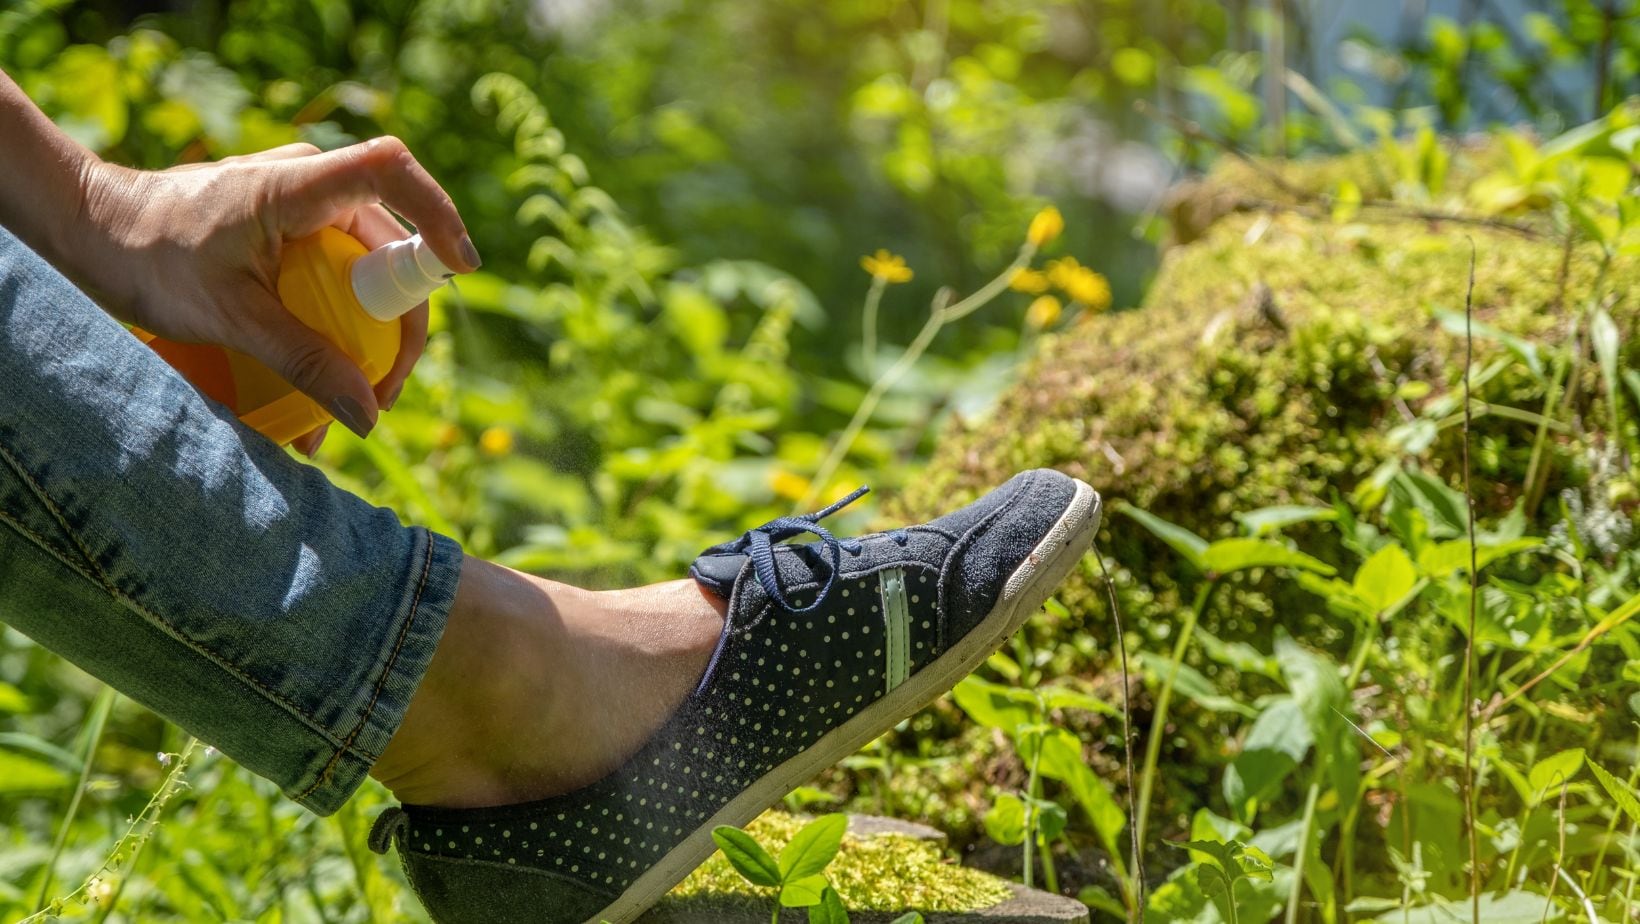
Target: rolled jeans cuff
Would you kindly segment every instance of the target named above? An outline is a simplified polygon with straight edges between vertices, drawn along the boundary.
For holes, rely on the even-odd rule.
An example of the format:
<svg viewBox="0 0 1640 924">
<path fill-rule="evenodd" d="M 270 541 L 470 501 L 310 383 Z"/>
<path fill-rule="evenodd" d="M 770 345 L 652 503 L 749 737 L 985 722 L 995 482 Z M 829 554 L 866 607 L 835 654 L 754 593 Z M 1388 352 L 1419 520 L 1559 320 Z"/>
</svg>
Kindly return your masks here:
<svg viewBox="0 0 1640 924">
<path fill-rule="evenodd" d="M 454 540 L 400 522 L 394 511 L 369 505 L 240 423 L 227 408 L 210 401 L 15 237 L 0 227 L 0 620 L 228 755 L 315 812 L 332 813 L 352 794 L 397 729 L 442 636 L 459 580 L 463 553 Z"/>
</svg>

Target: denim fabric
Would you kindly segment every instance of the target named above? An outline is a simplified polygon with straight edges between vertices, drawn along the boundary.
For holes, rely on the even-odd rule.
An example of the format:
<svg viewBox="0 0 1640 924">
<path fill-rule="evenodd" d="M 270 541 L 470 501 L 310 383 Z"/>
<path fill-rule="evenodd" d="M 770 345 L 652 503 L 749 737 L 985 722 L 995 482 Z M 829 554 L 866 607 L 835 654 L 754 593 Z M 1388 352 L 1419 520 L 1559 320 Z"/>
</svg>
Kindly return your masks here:
<svg viewBox="0 0 1640 924">
<path fill-rule="evenodd" d="M 331 485 L 323 475 L 238 423 L 226 408 L 210 402 L 16 238 L 0 227 L 0 619 L 276 783 L 293 799 L 322 815 L 335 811 L 356 788 L 397 727 L 442 634 L 463 555 L 453 540 L 401 524 L 395 516 Z"/>
</svg>

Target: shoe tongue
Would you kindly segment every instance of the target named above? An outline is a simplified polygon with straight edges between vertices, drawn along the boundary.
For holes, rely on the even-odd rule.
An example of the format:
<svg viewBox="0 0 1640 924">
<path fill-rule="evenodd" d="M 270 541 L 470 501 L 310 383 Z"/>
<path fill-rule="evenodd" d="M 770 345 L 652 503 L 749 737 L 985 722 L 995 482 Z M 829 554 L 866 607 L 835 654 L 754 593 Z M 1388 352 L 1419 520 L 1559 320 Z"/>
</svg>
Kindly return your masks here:
<svg viewBox="0 0 1640 924">
<path fill-rule="evenodd" d="M 722 554 L 704 555 L 696 559 L 690 570 L 691 576 L 704 587 L 725 600 L 730 599 L 736 579 L 747 561 L 747 555 L 738 553 L 726 553 Z"/>
</svg>

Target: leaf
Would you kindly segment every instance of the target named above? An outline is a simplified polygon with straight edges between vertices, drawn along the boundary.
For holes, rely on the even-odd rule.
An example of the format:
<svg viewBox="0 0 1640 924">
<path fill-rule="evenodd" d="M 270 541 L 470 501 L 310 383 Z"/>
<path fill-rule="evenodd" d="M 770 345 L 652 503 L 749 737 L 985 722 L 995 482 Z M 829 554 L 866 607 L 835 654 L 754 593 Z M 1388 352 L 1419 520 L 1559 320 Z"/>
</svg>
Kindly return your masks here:
<svg viewBox="0 0 1640 924">
<path fill-rule="evenodd" d="M 1481 896 L 1478 920 L 1491 924 L 1541 924 L 1545 916 L 1545 901 L 1544 896 L 1524 891 L 1514 891 L 1506 893 L 1495 893 Z M 1467 897 L 1443 900 L 1432 904 L 1404 910 L 1398 909 L 1386 912 L 1372 920 L 1384 924 L 1449 924 L 1471 920 L 1472 911 L 1471 900 Z"/>
<path fill-rule="evenodd" d="M 1465 539 L 1458 539 L 1427 546 L 1420 551 L 1418 558 L 1418 568 L 1430 577 L 1443 577 L 1460 571 L 1467 573 L 1470 566 L 1469 542 Z M 1537 548 L 1543 544 L 1541 539 L 1525 537 L 1496 543 L 1478 543 L 1475 557 L 1477 567 L 1484 570 L 1489 564 L 1517 553 Z"/>
<path fill-rule="evenodd" d="M 1284 631 L 1278 630 L 1275 640 L 1275 652 L 1295 701 L 1300 705 L 1317 742 L 1324 741 L 1341 725 L 1340 711 L 1344 704 L 1345 692 L 1342 679 L 1335 665 L 1323 657 L 1299 645 Z"/>
<path fill-rule="evenodd" d="M 1200 707 L 1217 712 L 1233 712 L 1249 718 L 1255 717 L 1257 713 L 1252 707 L 1232 697 L 1219 693 L 1210 680 L 1198 670 L 1186 664 L 1175 665 L 1163 657 L 1150 655 L 1140 657 L 1139 661 L 1148 683 L 1161 684 L 1170 673 L 1174 678 L 1173 686 L 1177 693 L 1186 697 Z"/>
<path fill-rule="evenodd" d="M 1539 761 L 1533 766 L 1528 775 L 1528 785 L 1534 794 L 1558 791 L 1562 784 L 1571 780 L 1584 763 L 1585 753 L 1583 748 L 1571 748 L 1552 755 Z"/>
<path fill-rule="evenodd" d="M 827 888 L 823 893 L 820 903 L 809 908 L 808 913 L 809 924 L 849 924 L 849 915 L 835 889 Z"/>
<path fill-rule="evenodd" d="M 1014 734 L 1016 729 L 1035 720 L 1037 708 L 1036 698 L 1028 691 L 989 682 L 970 674 L 951 691 L 956 704 L 974 721 L 986 727 L 999 729 L 1010 735 Z"/>
<path fill-rule="evenodd" d="M 1599 364 L 1606 389 L 1606 396 L 1611 408 L 1610 413 L 1616 414 L 1616 404 L 1620 378 L 1619 365 L 1619 355 L 1621 336 L 1616 325 L 1610 315 L 1604 308 L 1595 307 L 1590 324 L 1590 340 Z"/>
<path fill-rule="evenodd" d="M 774 859 L 746 832 L 732 826 L 720 825 L 713 830 L 712 837 L 732 867 L 749 882 L 754 885 L 773 888 L 781 885 L 780 867 Z"/>
<path fill-rule="evenodd" d="M 1411 559 L 1399 544 L 1391 543 L 1381 548 L 1365 561 L 1357 571 L 1352 583 L 1355 593 L 1377 613 L 1383 613 L 1406 596 L 1417 582 L 1418 573 Z"/>
<path fill-rule="evenodd" d="M 53 765 L 28 757 L 5 751 L 0 751 L 0 793 L 42 792 L 68 787 L 74 781 L 71 776 Z"/>
<path fill-rule="evenodd" d="M 1023 843 L 1025 836 L 1025 805 L 1019 797 L 1011 793 L 1005 793 L 1000 795 L 983 817 L 983 824 L 988 836 L 999 843 L 1008 846 L 1016 846 Z"/>
<path fill-rule="evenodd" d="M 1063 806 L 1051 800 L 1041 799 L 1029 799 L 1028 803 L 1032 811 L 1032 816 L 1039 840 L 1052 841 L 1062 834 L 1068 824 L 1068 814 Z"/>
<path fill-rule="evenodd" d="M 1109 716 L 1120 716 L 1121 712 L 1114 707 L 1093 695 L 1059 686 L 1040 687 L 1037 691 L 1047 709 L 1072 709 L 1086 711 Z"/>
<path fill-rule="evenodd" d="M 0 682 L 0 712 L 24 713 L 29 711 L 32 707 L 30 699 L 18 688 L 8 683 Z"/>
<path fill-rule="evenodd" d="M 1304 711 L 1296 700 L 1288 695 L 1277 699 L 1263 710 L 1253 724 L 1239 754 L 1224 774 L 1222 786 L 1226 801 L 1242 821 L 1250 823 L 1255 805 L 1271 797 L 1303 759 L 1315 740 Z"/>
<path fill-rule="evenodd" d="M 1067 729 L 1055 728 L 1038 739 L 1042 752 L 1039 769 L 1043 776 L 1064 783 L 1087 816 L 1095 831 L 1107 848 L 1115 847 L 1117 834 L 1125 827 L 1127 820 L 1105 781 L 1090 769 L 1083 759 L 1082 742 Z M 1024 758 L 1029 759 L 1032 752 L 1027 748 Z"/>
<path fill-rule="evenodd" d="M 1205 540 L 1186 529 L 1129 504 L 1123 503 L 1116 508 L 1139 523 L 1173 549 L 1199 572 L 1207 570 L 1202 561 L 1202 555 L 1209 546 Z"/>
<path fill-rule="evenodd" d="M 924 920 L 919 912 L 908 912 L 895 919 L 889 924 L 924 924 Z"/>
<path fill-rule="evenodd" d="M 780 853 L 778 867 L 782 881 L 788 882 L 809 877 L 822 872 L 837 854 L 847 826 L 847 817 L 841 813 L 833 813 L 816 818 L 798 831 Z"/>
<path fill-rule="evenodd" d="M 1587 765 L 1605 790 L 1633 824 L 1640 825 L 1640 799 L 1626 783 L 1618 779 L 1595 762 L 1587 760 Z"/>
<path fill-rule="evenodd" d="M 1317 521 L 1332 521 L 1337 519 L 1338 513 L 1334 508 L 1313 506 L 1288 505 L 1267 507 L 1232 515 L 1250 536 L 1260 537 L 1298 523 Z"/>
<path fill-rule="evenodd" d="M 1405 470 L 1396 475 L 1390 486 L 1391 496 L 1423 513 L 1433 533 L 1439 527 L 1441 536 L 1463 535 L 1468 524 L 1464 496 L 1439 479 L 1417 470 Z"/>
<path fill-rule="evenodd" d="M 1210 573 L 1222 575 L 1236 571 L 1262 567 L 1290 567 L 1327 575 L 1336 573 L 1332 567 L 1306 554 L 1271 541 L 1247 537 L 1239 537 L 1213 542 L 1201 554 L 1201 565 Z"/>
<path fill-rule="evenodd" d="M 822 900 L 823 894 L 830 886 L 825 876 L 818 874 L 785 882 L 780 891 L 778 898 L 781 907 L 802 908 L 818 905 Z"/>
<path fill-rule="evenodd" d="M 1542 358 L 1539 354 L 1537 344 L 1532 341 L 1509 333 L 1478 320 L 1471 320 L 1469 325 L 1474 338 L 1495 341 L 1501 344 L 1523 362 L 1536 380 L 1542 382 L 1545 378 Z M 1444 331 L 1459 337 L 1464 336 L 1466 320 L 1464 313 L 1448 310 L 1436 311 L 1436 316 Z"/>
</svg>

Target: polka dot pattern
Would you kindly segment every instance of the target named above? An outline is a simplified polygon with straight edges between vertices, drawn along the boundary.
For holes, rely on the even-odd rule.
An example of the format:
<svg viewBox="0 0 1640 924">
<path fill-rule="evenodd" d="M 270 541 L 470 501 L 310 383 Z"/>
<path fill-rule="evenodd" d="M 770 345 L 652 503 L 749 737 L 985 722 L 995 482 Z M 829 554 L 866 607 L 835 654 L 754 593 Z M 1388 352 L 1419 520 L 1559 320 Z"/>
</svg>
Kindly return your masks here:
<svg viewBox="0 0 1640 924">
<path fill-rule="evenodd" d="M 746 576 L 736 582 L 729 635 L 709 680 L 635 757 L 599 783 L 562 797 L 494 809 L 442 810 L 409 806 L 400 849 L 472 861 L 531 866 L 569 876 L 617 894 L 743 790 L 878 699 L 886 688 L 884 648 L 886 637 L 877 570 L 868 559 L 864 571 L 842 570 L 831 594 L 815 609 L 796 615 L 775 608 Z M 896 561 L 920 602 L 911 605 L 910 658 L 912 673 L 934 658 L 938 649 L 937 565 L 898 557 Z M 815 602 L 813 581 L 798 579 L 787 594 L 799 609 Z M 885 540 L 891 549 L 903 557 L 910 549 Z"/>
</svg>

